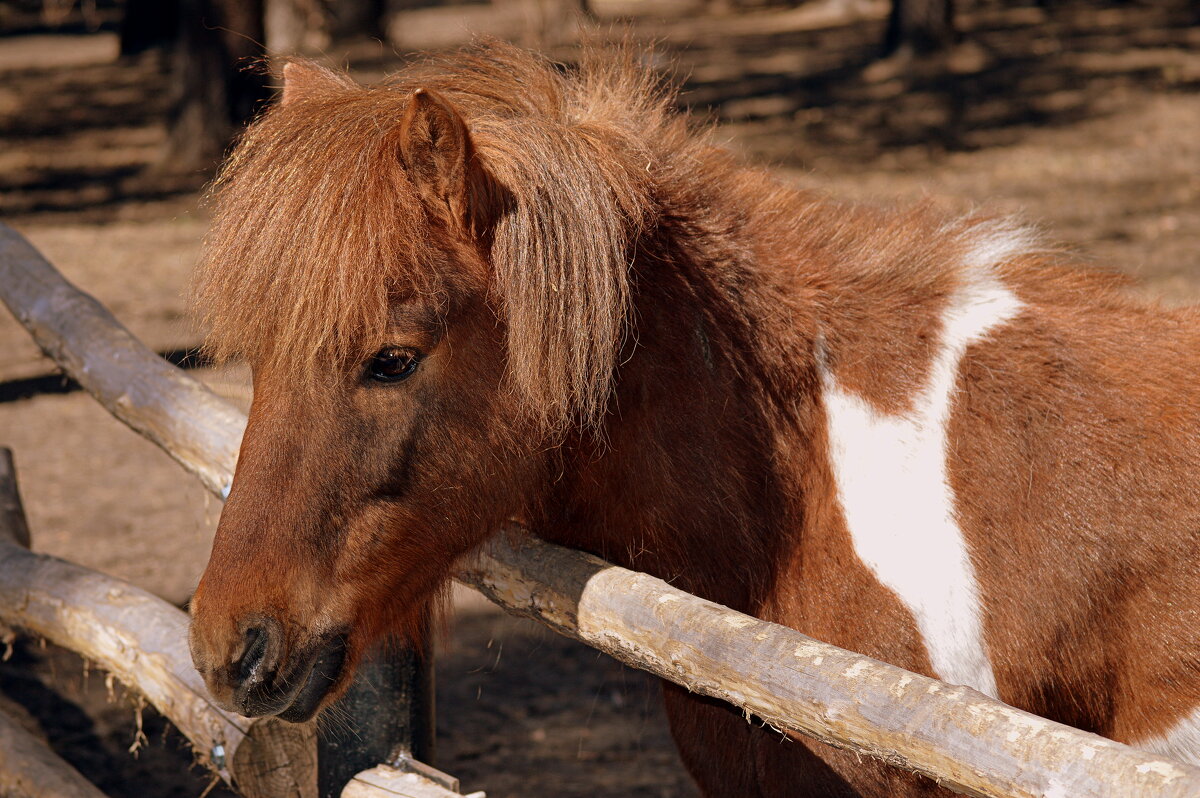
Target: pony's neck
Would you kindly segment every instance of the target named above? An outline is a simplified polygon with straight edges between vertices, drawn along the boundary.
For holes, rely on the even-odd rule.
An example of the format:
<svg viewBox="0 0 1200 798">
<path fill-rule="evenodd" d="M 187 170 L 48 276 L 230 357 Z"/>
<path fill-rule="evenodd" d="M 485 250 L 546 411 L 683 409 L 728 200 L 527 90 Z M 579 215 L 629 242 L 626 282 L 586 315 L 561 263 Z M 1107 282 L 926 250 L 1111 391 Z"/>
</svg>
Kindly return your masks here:
<svg viewBox="0 0 1200 798">
<path fill-rule="evenodd" d="M 737 229 L 722 219 L 677 217 L 675 222 L 659 225 L 651 239 L 642 242 L 635 268 L 634 329 L 618 372 L 615 397 L 600 442 L 584 433 L 563 449 L 562 476 L 549 497 L 539 533 L 566 544 L 593 551 L 611 561 L 659 576 L 687 590 L 743 611 L 755 611 L 770 592 L 775 578 L 769 571 L 802 523 L 801 470 L 811 459 L 802 449 L 810 437 L 802 428 L 813 422 L 816 378 L 815 327 L 794 287 L 777 285 L 779 262 L 768 268 L 753 225 L 743 226 L 741 235 L 703 231 Z"/>
</svg>

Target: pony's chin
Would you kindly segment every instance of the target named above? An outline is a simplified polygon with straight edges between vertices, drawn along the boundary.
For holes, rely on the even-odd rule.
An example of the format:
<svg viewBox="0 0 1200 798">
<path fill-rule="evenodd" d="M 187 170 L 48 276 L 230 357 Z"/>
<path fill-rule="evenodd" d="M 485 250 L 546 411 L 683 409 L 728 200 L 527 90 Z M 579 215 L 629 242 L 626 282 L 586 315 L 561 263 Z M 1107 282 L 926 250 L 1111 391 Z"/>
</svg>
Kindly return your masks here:
<svg viewBox="0 0 1200 798">
<path fill-rule="evenodd" d="M 347 650 L 345 637 L 337 634 L 328 644 L 317 657 L 304 683 L 295 694 L 290 704 L 284 709 L 276 713 L 276 717 L 289 722 L 300 723 L 310 720 L 322 708 L 326 699 L 343 680 L 344 672 L 347 662 Z"/>
</svg>

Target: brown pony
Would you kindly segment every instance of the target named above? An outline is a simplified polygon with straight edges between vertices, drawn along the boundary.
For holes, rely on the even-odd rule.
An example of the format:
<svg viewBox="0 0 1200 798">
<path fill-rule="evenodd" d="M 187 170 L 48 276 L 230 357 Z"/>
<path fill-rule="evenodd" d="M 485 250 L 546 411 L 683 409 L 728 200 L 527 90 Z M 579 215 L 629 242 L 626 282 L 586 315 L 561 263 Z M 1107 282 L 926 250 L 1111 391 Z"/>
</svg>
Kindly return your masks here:
<svg viewBox="0 0 1200 798">
<path fill-rule="evenodd" d="M 216 185 L 216 216 L 197 283 L 216 355 L 245 357 L 253 367 L 254 400 L 235 479 L 193 607 L 192 652 L 216 699 L 245 714 L 307 719 L 345 687 L 364 648 L 386 635 L 418 636 L 455 563 L 513 517 L 540 536 L 661 577 L 693 593 L 911 670 L 971 686 L 1023 709 L 1194 762 L 1200 749 L 1200 601 L 1200 322 L 1195 311 L 1146 307 L 1123 296 L 1119 279 L 1076 267 L 1015 224 L 976 217 L 946 219 L 923 207 L 901 213 L 838 203 L 779 183 L 694 135 L 652 78 L 626 53 L 592 52 L 573 70 L 505 45 L 490 44 L 415 66 L 370 89 L 304 61 L 287 65 L 282 101 L 248 130 Z M 726 706 L 665 685 L 668 716 L 684 760 L 707 796 L 910 795 L 939 793 L 934 783 L 805 739 L 780 739 Z"/>
</svg>

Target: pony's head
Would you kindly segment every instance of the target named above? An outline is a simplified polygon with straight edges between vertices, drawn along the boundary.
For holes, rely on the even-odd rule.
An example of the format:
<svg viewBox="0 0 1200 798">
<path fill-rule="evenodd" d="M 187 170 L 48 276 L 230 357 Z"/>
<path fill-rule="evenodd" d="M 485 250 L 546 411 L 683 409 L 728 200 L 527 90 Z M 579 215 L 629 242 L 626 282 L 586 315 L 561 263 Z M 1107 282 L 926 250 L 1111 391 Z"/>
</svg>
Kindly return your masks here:
<svg viewBox="0 0 1200 798">
<path fill-rule="evenodd" d="M 551 477 L 556 447 L 601 425 L 629 316 L 628 260 L 647 205 L 641 128 L 613 120 L 634 118 L 642 128 L 663 117 L 662 102 L 628 67 L 600 66 L 570 78 L 536 56 L 492 44 L 448 62 L 416 67 L 380 87 L 360 88 L 344 76 L 301 61 L 285 67 L 283 101 L 250 127 L 215 187 L 215 218 L 196 286 L 216 355 L 245 357 L 253 369 L 254 395 L 236 476 L 216 534 L 211 559 L 192 602 L 191 646 L 195 663 L 216 699 L 244 714 L 307 719 L 349 682 L 356 660 L 375 640 L 395 634 L 417 639 L 456 562 L 508 518 L 526 515 Z"/>
</svg>

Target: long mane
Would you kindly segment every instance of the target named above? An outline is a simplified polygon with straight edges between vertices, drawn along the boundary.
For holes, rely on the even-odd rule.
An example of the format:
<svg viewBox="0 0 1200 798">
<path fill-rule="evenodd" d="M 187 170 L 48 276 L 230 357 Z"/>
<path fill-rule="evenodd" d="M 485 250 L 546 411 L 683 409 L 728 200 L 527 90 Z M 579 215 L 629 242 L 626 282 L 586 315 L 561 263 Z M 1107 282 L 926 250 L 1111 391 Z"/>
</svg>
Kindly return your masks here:
<svg viewBox="0 0 1200 798">
<path fill-rule="evenodd" d="M 630 265 L 639 232 L 655 222 L 650 175 L 679 163 L 694 161 L 711 148 L 672 111 L 673 98 L 630 51 L 592 50 L 570 71 L 526 51 L 487 41 L 459 53 L 415 64 L 374 87 L 359 87 L 343 75 L 297 102 L 270 108 L 247 132 L 214 184 L 215 216 L 193 292 L 211 332 L 207 343 L 214 357 L 275 358 L 304 373 L 326 359 L 362 358 L 386 325 L 389 299 L 410 291 L 450 301 L 465 277 L 440 266 L 448 259 L 434 248 L 397 155 L 396 130 L 413 90 L 432 89 L 446 96 L 465 118 L 481 163 L 507 195 L 507 206 L 489 235 L 490 287 L 508 329 L 510 381 L 539 420 L 547 425 L 594 424 L 607 407 L 614 369 L 630 322 Z"/>
</svg>

